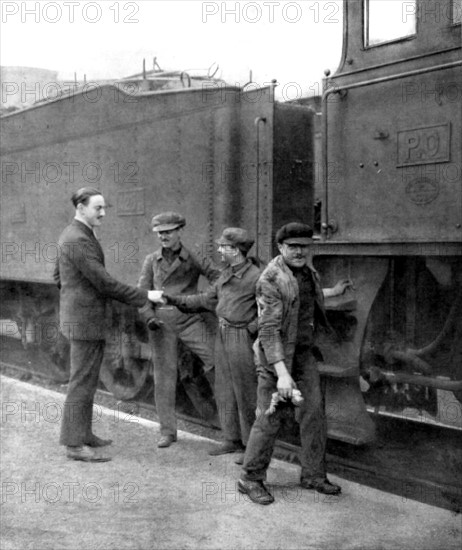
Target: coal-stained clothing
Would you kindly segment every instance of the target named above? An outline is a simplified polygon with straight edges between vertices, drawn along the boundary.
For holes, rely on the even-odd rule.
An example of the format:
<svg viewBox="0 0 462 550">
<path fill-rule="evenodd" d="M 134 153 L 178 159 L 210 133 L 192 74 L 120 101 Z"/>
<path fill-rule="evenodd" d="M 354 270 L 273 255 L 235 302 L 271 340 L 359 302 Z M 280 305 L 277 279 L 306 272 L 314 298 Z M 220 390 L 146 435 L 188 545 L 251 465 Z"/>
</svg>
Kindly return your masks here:
<svg viewBox="0 0 462 550">
<path fill-rule="evenodd" d="M 292 377 L 303 397 L 303 401 L 299 407 L 295 407 L 290 403 L 279 403 L 274 413 L 270 415 L 265 414 L 271 403 L 272 394 L 277 391 L 277 376 L 268 370 L 260 368 L 258 374 L 257 406 L 256 419 L 251 431 L 245 455 L 243 468 L 244 472 L 243 479 L 251 481 L 265 480 L 279 430 L 283 421 L 294 415 L 299 425 L 301 448 L 299 456 L 301 467 L 301 479 L 312 480 L 323 480 L 326 476 L 325 452 L 327 437 L 324 397 L 325 389 L 318 372 L 316 362 L 309 348 L 296 348 L 294 355 Z"/>
<path fill-rule="evenodd" d="M 265 367 L 275 374 L 273 364 L 279 361 L 284 361 L 288 372 L 291 372 L 293 357 L 297 340 L 301 338 L 298 334 L 298 328 L 300 301 L 299 286 L 296 277 L 285 262 L 282 256 L 278 256 L 271 261 L 263 272 L 257 284 L 256 296 L 258 308 L 258 338 L 254 347 L 257 364 Z M 312 265 L 305 267 L 305 273 L 312 278 L 313 322 L 314 327 L 318 324 L 328 326 L 324 308 L 324 300 L 319 275 Z"/>
<path fill-rule="evenodd" d="M 91 228 L 76 219 L 63 231 L 58 241 L 60 253 L 54 270 L 54 279 L 60 290 L 60 330 L 70 341 L 70 377 L 61 426 L 60 444 L 79 447 L 91 439 L 91 425 L 93 402 L 104 352 L 106 307 L 109 300 L 113 299 L 139 307 L 147 302 L 147 291 L 117 281 L 108 274 L 105 268 L 103 251 Z"/>
<path fill-rule="evenodd" d="M 243 479 L 250 481 L 265 480 L 276 438 L 284 415 L 294 414 L 293 403 L 279 403 L 274 414 L 265 414 L 270 405 L 272 394 L 277 391 L 278 378 L 273 364 L 282 360 L 303 397 L 303 403 L 296 409 L 296 419 L 299 424 L 301 445 L 300 461 L 302 467 L 301 478 L 308 480 L 323 480 L 325 476 L 325 455 L 327 432 L 324 405 L 324 391 L 313 353 L 314 325 L 319 322 L 328 327 L 323 304 L 323 294 L 318 275 L 311 265 L 292 271 L 281 255 L 272 260 L 262 274 L 257 285 L 258 321 L 258 337 L 255 346 L 258 380 L 257 417 L 250 434 L 243 465 Z"/>
<path fill-rule="evenodd" d="M 296 346 L 311 346 L 314 342 L 314 329 L 315 307 L 315 303 L 313 299 L 315 289 L 315 285 L 311 271 L 307 268 L 294 271 L 294 275 L 297 281 L 299 292 L 299 306 L 297 326 L 297 339 Z"/>
<path fill-rule="evenodd" d="M 255 299 L 256 285 L 261 271 L 251 260 L 246 260 L 243 265 L 225 268 L 215 284 L 206 292 L 194 295 L 168 297 L 172 302 L 177 304 L 182 310 L 190 311 L 215 310 L 218 317 L 218 326 L 215 343 L 215 395 L 224 439 L 228 441 L 241 441 L 246 445 L 255 416 L 257 379 L 254 361 L 253 346 L 257 325 L 257 308 Z"/>
<path fill-rule="evenodd" d="M 162 323 L 159 329 L 148 332 L 153 354 L 155 390 L 155 400 L 162 435 L 175 435 L 177 427 L 175 409 L 178 351 L 178 340 L 182 341 L 187 347 L 201 359 L 206 375 L 214 369 L 214 359 L 213 354 L 214 336 L 209 327 L 198 313 L 191 314 L 182 312 L 173 305 L 154 307 L 149 305 L 139 310 L 144 321 L 154 317 Z M 147 256 L 144 261 L 138 283 L 139 287 L 148 290 L 162 290 L 167 294 L 183 294 L 196 293 L 200 276 L 204 276 L 213 283 L 221 273 L 210 259 L 199 260 L 182 245 L 179 253 L 174 255 L 168 252 L 164 256 L 162 248 Z"/>
</svg>

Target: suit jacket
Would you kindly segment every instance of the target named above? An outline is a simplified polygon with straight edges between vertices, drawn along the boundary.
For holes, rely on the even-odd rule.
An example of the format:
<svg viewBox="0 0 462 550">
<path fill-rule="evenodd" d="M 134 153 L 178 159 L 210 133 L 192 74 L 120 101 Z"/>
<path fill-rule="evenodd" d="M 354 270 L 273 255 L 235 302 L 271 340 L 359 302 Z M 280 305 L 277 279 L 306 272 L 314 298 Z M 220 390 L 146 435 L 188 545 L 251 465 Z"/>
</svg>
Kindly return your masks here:
<svg viewBox="0 0 462 550">
<path fill-rule="evenodd" d="M 139 307 L 143 306 L 147 301 L 147 291 L 142 289 L 119 282 L 109 275 L 105 268 L 103 251 L 92 230 L 80 221 L 74 219 L 72 223 L 64 230 L 58 241 L 60 253 L 55 266 L 54 279 L 60 290 L 60 330 L 68 339 L 87 340 L 105 340 L 105 320 L 107 303 L 110 298 Z"/>
</svg>

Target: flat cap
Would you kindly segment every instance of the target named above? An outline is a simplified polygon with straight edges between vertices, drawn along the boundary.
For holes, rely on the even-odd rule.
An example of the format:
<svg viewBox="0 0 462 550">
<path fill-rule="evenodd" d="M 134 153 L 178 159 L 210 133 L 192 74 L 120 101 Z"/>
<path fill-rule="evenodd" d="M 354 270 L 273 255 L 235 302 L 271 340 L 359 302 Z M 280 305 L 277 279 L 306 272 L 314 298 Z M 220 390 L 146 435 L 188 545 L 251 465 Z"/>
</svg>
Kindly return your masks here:
<svg viewBox="0 0 462 550">
<path fill-rule="evenodd" d="M 249 237 L 248 233 L 245 229 L 239 228 L 232 227 L 224 229 L 220 238 L 215 241 L 219 245 L 230 245 L 234 246 L 247 253 L 250 249 L 254 243 L 254 240 Z"/>
<path fill-rule="evenodd" d="M 313 230 L 309 225 L 297 222 L 292 222 L 283 226 L 277 231 L 276 236 L 276 241 L 279 245 L 284 242 L 288 244 L 300 244 L 304 245 L 312 243 Z"/>
<path fill-rule="evenodd" d="M 157 215 L 152 218 L 152 227 L 154 231 L 168 231 L 179 228 L 185 226 L 186 222 L 185 218 L 181 214 L 174 212 L 164 212 Z"/>
</svg>

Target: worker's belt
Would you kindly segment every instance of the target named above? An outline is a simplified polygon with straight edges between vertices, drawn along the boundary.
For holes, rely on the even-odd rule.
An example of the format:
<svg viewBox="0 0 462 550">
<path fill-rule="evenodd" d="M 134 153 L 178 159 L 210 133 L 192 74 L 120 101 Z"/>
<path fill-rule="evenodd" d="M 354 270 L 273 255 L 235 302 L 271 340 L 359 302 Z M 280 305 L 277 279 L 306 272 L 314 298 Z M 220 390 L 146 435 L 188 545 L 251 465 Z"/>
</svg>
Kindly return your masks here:
<svg viewBox="0 0 462 550">
<path fill-rule="evenodd" d="M 220 326 L 223 327 L 229 327 L 238 329 L 242 329 L 247 328 L 247 326 L 251 323 L 247 322 L 235 323 L 231 323 L 225 319 L 219 316 L 218 321 Z"/>
</svg>

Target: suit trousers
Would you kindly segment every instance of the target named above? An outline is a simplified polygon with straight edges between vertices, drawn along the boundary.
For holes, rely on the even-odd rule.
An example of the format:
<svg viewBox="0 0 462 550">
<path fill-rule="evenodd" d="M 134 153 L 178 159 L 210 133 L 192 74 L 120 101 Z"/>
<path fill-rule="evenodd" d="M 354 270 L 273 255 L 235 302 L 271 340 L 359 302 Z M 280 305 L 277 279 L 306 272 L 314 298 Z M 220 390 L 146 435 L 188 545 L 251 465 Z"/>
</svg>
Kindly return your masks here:
<svg viewBox="0 0 462 550">
<path fill-rule="evenodd" d="M 277 391 L 277 376 L 266 370 L 260 370 L 258 379 L 257 418 L 252 428 L 245 455 L 243 467 L 244 472 L 243 479 L 251 481 L 265 480 L 282 419 L 287 415 L 295 414 L 295 418 L 299 424 L 301 445 L 300 461 L 301 465 L 301 479 L 308 480 L 323 480 L 326 476 L 326 469 L 325 458 L 327 435 L 327 427 L 325 415 L 325 385 L 321 381 L 315 360 L 309 348 L 301 349 L 296 348 L 292 371 L 292 376 L 304 399 L 303 403 L 298 407 L 294 407 L 291 403 L 279 403 L 276 407 L 276 411 L 270 415 L 264 414 L 270 405 L 272 394 Z"/>
<path fill-rule="evenodd" d="M 99 377 L 100 369 L 104 354 L 105 340 L 92 341 L 80 340 L 70 340 L 70 376 L 61 425 L 60 444 L 68 446 L 80 446 L 88 442 L 92 435 L 92 423 L 93 403 Z"/>
<path fill-rule="evenodd" d="M 150 340 L 153 352 L 154 374 L 154 389 L 156 409 L 159 417 L 161 435 L 176 435 L 177 425 L 175 410 L 177 375 L 178 377 L 178 339 L 182 342 L 203 361 L 205 373 L 209 372 L 214 368 L 213 345 L 214 339 L 204 321 L 198 316 L 193 322 L 178 325 L 175 321 L 179 314 L 165 310 L 158 310 L 157 316 L 164 323 L 159 329 L 150 332 Z"/>
<path fill-rule="evenodd" d="M 228 441 L 241 441 L 246 446 L 251 428 L 255 419 L 257 388 L 257 377 L 252 346 L 254 341 L 246 328 L 237 328 L 220 322 L 216 337 L 215 348 L 215 386 L 217 406 L 224 439 Z"/>
</svg>

